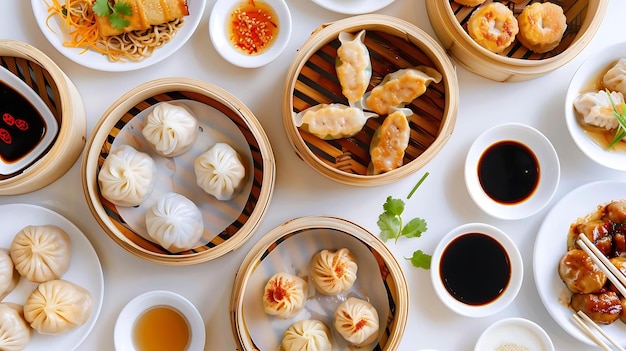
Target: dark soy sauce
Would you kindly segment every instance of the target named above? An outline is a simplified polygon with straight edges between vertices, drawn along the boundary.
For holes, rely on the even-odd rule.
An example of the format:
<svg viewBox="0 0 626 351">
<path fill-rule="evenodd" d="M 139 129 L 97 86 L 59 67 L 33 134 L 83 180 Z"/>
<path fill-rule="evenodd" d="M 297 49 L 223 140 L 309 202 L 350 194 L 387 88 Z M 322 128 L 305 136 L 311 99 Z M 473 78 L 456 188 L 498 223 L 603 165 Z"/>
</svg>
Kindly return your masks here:
<svg viewBox="0 0 626 351">
<path fill-rule="evenodd" d="M 491 237 L 481 233 L 466 233 L 452 240 L 444 250 L 440 262 L 440 276 L 448 292 L 457 300 L 468 305 L 483 305 L 491 302 L 498 298 L 506 288 L 510 281 L 511 271 L 510 261 L 507 253 L 500 243 Z"/>
<path fill-rule="evenodd" d="M 518 203 L 530 197 L 537 187 L 539 180 L 539 164 L 535 155 L 527 146 L 515 141 L 502 141 L 492 145 L 484 151 L 479 160 L 478 167 L 478 176 L 480 184 L 487 195 L 494 200 L 501 203 L 510 204 Z"/>
<path fill-rule="evenodd" d="M 18 161 L 32 151 L 39 143 L 43 138 L 46 126 L 43 118 L 34 106 L 23 96 L 11 87 L 0 81 L 0 157 L 7 163 L 12 163 Z"/>
</svg>

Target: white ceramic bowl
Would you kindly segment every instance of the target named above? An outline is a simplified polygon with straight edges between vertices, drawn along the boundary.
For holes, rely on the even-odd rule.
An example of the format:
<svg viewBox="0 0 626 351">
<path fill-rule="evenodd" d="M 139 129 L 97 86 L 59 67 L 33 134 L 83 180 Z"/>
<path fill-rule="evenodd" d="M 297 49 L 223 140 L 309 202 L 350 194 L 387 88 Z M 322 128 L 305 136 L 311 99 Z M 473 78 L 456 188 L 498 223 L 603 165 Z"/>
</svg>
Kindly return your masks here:
<svg viewBox="0 0 626 351">
<path fill-rule="evenodd" d="M 206 334 L 204 323 L 202 318 L 195 306 L 181 295 L 168 291 L 150 291 L 136 297 L 129 302 L 122 310 L 117 319 L 114 331 L 114 343 L 116 351 L 135 351 L 137 350 L 133 340 L 133 333 L 134 325 L 138 318 L 148 309 L 157 306 L 168 306 L 178 311 L 184 316 L 188 323 L 190 331 L 190 341 L 187 350 L 204 350 Z"/>
<path fill-rule="evenodd" d="M 486 213 L 496 218 L 514 220 L 528 217 L 536 213 L 545 207 L 553 197 L 557 189 L 560 178 L 560 166 L 557 154 L 551 143 L 541 132 L 529 126 L 516 123 L 509 123 L 495 126 L 485 131 L 474 141 L 467 155 L 465 166 L 465 180 L 468 191 L 473 201 Z M 531 151 L 538 165 L 538 179 L 535 187 L 526 198 L 513 202 L 503 202 L 495 200 L 489 196 L 482 185 L 479 175 L 479 164 L 485 152 L 492 146 L 507 141 L 521 144 Z"/>
<path fill-rule="evenodd" d="M 46 150 L 55 139 L 58 131 L 58 123 L 49 108 L 35 91 L 23 81 L 10 71 L 0 65 L 0 82 L 2 82 L 24 97 L 39 113 L 43 119 L 45 124 L 45 128 L 43 136 L 30 152 L 28 152 L 25 156 L 14 162 L 8 162 L 0 158 L 0 174 L 7 175 L 17 172 L 27 167 L 46 151 Z M 0 123 L 0 128 L 6 128 L 10 133 L 14 128 L 12 124 L 10 127 L 4 119 Z M 19 120 L 19 116 L 14 116 L 14 120 Z M 1 113 L 5 113 L 4 108 Z M 13 138 L 17 137 L 13 134 Z"/>
<path fill-rule="evenodd" d="M 565 117 L 568 130 L 573 140 L 583 153 L 592 160 L 603 166 L 617 170 L 626 171 L 626 152 L 622 151 L 611 151 L 606 149 L 594 142 L 578 123 L 574 106 L 574 101 L 581 92 L 590 91 L 595 82 L 599 81 L 607 70 L 620 58 L 626 58 L 626 43 L 619 43 L 598 51 L 586 59 L 580 66 L 574 74 L 569 84 L 565 100 Z"/>
<path fill-rule="evenodd" d="M 474 351 L 490 351 L 503 349 L 510 350 L 554 351 L 553 343 L 547 333 L 537 324 L 529 320 L 521 318 L 507 318 L 494 323 L 483 332 L 476 343 Z M 504 345 L 510 345 L 509 349 Z"/>
<path fill-rule="evenodd" d="M 455 228 L 443 237 L 433 253 L 430 271 L 434 289 L 440 300 L 451 310 L 462 315 L 472 317 L 483 317 L 495 314 L 508 306 L 517 296 L 523 280 L 523 264 L 521 255 L 515 243 L 501 230 L 488 224 L 478 223 L 468 223 Z M 508 282 L 504 284 L 500 294 L 488 302 L 477 304 L 471 304 L 462 302 L 450 293 L 442 276 L 442 257 L 449 252 L 451 243 L 460 237 L 475 233 L 484 235 L 497 241 L 507 254 L 510 271 Z M 489 279 L 488 274 L 483 274 L 472 283 L 475 287 Z M 485 257 L 485 252 L 476 251 L 475 257 Z"/>
<path fill-rule="evenodd" d="M 292 27 L 292 21 L 290 12 L 285 0 L 256 0 L 255 4 L 264 3 L 273 9 L 278 18 L 278 33 L 273 43 L 259 54 L 253 55 L 247 54 L 236 48 L 232 44 L 229 38 L 229 22 L 233 11 L 242 4 L 248 3 L 241 0 L 234 1 L 230 0 L 217 0 L 214 5 L 210 15 L 209 24 L 209 32 L 211 40 L 217 52 L 227 61 L 234 65 L 245 68 L 254 68 L 263 66 L 268 64 L 277 58 L 284 50 L 287 45 L 291 35 Z"/>
</svg>

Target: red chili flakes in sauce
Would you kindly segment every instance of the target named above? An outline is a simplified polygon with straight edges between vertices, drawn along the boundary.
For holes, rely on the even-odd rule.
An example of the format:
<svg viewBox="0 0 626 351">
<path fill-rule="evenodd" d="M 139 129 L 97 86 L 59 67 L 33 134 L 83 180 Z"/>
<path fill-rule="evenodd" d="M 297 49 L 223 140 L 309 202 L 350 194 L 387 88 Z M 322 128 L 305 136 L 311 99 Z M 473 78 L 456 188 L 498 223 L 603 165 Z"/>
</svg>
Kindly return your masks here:
<svg viewBox="0 0 626 351">
<path fill-rule="evenodd" d="M 249 0 L 238 5 L 231 15 L 231 20 L 229 23 L 229 31 L 231 43 L 237 48 L 247 54 L 253 55 L 260 54 L 274 42 L 279 30 L 277 18 L 273 9 L 267 4 L 260 1 Z"/>
</svg>

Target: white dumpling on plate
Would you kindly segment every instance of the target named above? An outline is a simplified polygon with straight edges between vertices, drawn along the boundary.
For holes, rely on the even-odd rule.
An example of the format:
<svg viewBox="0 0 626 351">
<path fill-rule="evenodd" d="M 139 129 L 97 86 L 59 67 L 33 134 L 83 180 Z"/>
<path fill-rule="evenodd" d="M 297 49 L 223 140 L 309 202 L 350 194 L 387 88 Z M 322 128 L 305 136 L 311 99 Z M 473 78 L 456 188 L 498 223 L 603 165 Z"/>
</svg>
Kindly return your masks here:
<svg viewBox="0 0 626 351">
<path fill-rule="evenodd" d="M 155 183 L 156 165 L 153 159 L 146 153 L 138 151 L 134 148 L 128 145 L 121 145 L 108 155 L 104 161 L 98 175 L 98 180 L 101 194 L 105 199 L 118 206 L 127 207 L 131 207 L 139 205 L 149 196 L 153 189 Z"/>
<path fill-rule="evenodd" d="M 14 237 L 10 246 L 9 252 L 16 269 L 20 275 L 30 281 L 39 283 L 59 278 L 66 272 L 69 267 L 71 259 L 71 244 L 70 239 L 66 232 L 58 226 L 52 225 L 30 225 L 21 229 Z"/>
<path fill-rule="evenodd" d="M 56 279 L 39 284 L 35 290 L 28 296 L 24 304 L 24 317 L 33 329 L 42 334 L 60 334 L 76 328 L 84 324 L 89 318 L 93 309 L 93 300 L 90 292 L 84 288 L 74 283 L 64 280 Z"/>
<path fill-rule="evenodd" d="M 602 76 L 602 82 L 603 86 L 611 91 L 619 92 L 622 94 L 626 94 L 626 58 L 621 58 Z"/>
<path fill-rule="evenodd" d="M 162 102 L 155 105 L 145 118 L 142 134 L 153 150 L 163 157 L 173 157 L 181 155 L 190 149 L 195 142 L 199 134 L 199 123 L 195 116 L 185 107 L 172 103 Z"/>
<path fill-rule="evenodd" d="M 239 154 L 229 145 L 225 143 L 217 143 L 194 160 L 194 169 L 196 177 L 197 185 L 209 194 L 221 201 L 230 200 L 239 189 L 246 174 L 245 168 L 241 161 Z"/>
<path fill-rule="evenodd" d="M 619 127 L 619 121 L 615 118 L 613 105 L 617 106 L 623 104 L 625 100 L 621 92 L 608 92 L 604 90 L 599 91 L 590 91 L 580 94 L 574 101 L 574 108 L 580 115 L 580 122 L 587 125 L 609 130 Z"/>
<path fill-rule="evenodd" d="M 359 347 L 367 345 L 373 342 L 377 339 L 379 330 L 379 320 L 378 313 L 374 306 L 362 299 L 355 297 L 350 297 L 340 304 L 335 311 L 334 316 L 334 327 L 344 339 L 353 345 Z"/>
<path fill-rule="evenodd" d="M 161 197 L 154 205 L 147 210 L 145 218 L 147 232 L 150 237 L 164 248 L 172 253 L 176 253 L 192 249 L 197 246 L 198 242 L 202 236 L 204 229 L 204 225 L 201 211 L 194 202 L 182 195 L 177 193 L 170 192 Z"/>
<path fill-rule="evenodd" d="M 332 351 L 331 334 L 329 328 L 321 321 L 313 319 L 305 319 L 294 322 L 284 333 L 281 342 L 282 351 Z"/>
<path fill-rule="evenodd" d="M 20 276 L 15 267 L 13 262 L 7 249 L 0 249 L 0 301 L 4 299 L 15 287 L 19 281 Z M 0 346 L 0 350 L 2 349 Z"/>
<path fill-rule="evenodd" d="M 2 302 L 4 303 L 0 303 L 0 350 L 9 351 L 20 351 L 25 349 L 31 339 L 32 333 L 32 329 L 24 319 L 22 306 L 14 303 Z"/>
</svg>

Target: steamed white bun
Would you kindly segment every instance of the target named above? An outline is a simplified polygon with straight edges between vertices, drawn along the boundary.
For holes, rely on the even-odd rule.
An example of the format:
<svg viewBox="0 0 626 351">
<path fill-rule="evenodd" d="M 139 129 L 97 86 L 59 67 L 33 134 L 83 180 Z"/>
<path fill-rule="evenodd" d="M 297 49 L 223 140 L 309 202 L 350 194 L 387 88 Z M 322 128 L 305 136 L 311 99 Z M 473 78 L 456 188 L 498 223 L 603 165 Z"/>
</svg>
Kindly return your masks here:
<svg viewBox="0 0 626 351">
<path fill-rule="evenodd" d="M 71 247 L 70 238 L 64 230 L 54 225 L 29 225 L 20 230 L 14 237 L 10 247 L 10 255 L 16 269 L 20 275 L 30 281 L 39 283 L 60 278 L 67 270 L 69 266 L 71 258 Z"/>
<path fill-rule="evenodd" d="M 238 189 L 245 176 L 245 168 L 242 163 L 238 154 L 230 145 L 223 143 L 218 143 L 197 157 L 194 163 L 194 167 L 197 183 L 204 191 L 213 196 L 219 200 L 230 200 Z"/>
<path fill-rule="evenodd" d="M 155 181 L 156 167 L 154 160 L 147 154 L 139 151 L 128 145 L 122 145 L 108 155 L 103 164 L 98 174 L 98 178 L 100 189 L 102 196 L 117 206 L 128 207 L 136 206 L 142 203 L 149 195 L 153 189 Z"/>
<path fill-rule="evenodd" d="M 198 136 L 199 132 L 199 125 L 198 121 L 185 107 L 165 102 L 161 102 L 155 106 L 145 119 L 142 134 L 154 150 L 160 155 L 166 157 L 172 157 L 180 155 L 187 151 L 192 147 Z"/>
<path fill-rule="evenodd" d="M 145 219 L 148 235 L 167 250 L 173 253 L 189 250 L 195 247 L 202 236 L 204 227 L 201 211 L 193 202 L 184 196 L 176 193 L 169 193 L 164 196 L 147 211 Z"/>
<path fill-rule="evenodd" d="M 13 351 L 20 351 L 25 349 L 29 342 L 32 335 L 32 328 L 24 321 L 22 306 L 12 303 L 0 303 L 0 350 Z"/>
</svg>

